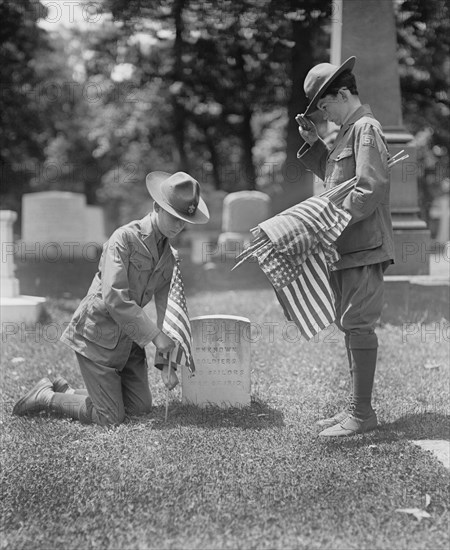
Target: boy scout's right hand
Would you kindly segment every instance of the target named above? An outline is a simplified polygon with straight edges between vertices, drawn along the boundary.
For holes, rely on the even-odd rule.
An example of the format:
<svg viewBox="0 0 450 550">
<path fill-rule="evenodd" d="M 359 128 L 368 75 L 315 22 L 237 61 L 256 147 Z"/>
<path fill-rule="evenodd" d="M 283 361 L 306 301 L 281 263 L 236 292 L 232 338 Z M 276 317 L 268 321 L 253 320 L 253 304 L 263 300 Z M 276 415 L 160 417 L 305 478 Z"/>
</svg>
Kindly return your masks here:
<svg viewBox="0 0 450 550">
<path fill-rule="evenodd" d="M 318 139 L 318 133 L 315 124 L 308 118 L 302 115 L 297 115 L 295 118 L 299 126 L 299 132 L 302 138 L 310 145 L 314 144 Z"/>
<path fill-rule="evenodd" d="M 161 331 L 152 341 L 155 346 L 158 350 L 159 352 L 164 353 L 170 352 L 171 350 L 175 348 L 175 342 L 169 337 Z"/>
</svg>

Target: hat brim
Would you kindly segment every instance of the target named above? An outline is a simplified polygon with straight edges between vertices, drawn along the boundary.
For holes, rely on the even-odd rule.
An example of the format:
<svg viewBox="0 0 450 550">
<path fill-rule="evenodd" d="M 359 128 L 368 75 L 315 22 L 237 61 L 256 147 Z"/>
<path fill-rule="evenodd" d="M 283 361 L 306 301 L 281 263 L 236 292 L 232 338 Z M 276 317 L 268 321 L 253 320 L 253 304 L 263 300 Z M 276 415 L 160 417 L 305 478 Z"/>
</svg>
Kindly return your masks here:
<svg viewBox="0 0 450 550">
<path fill-rule="evenodd" d="M 150 172 L 146 177 L 146 186 L 152 198 L 161 208 L 178 218 L 192 224 L 204 224 L 208 222 L 210 217 L 208 208 L 203 199 L 199 196 L 199 202 L 196 210 L 193 215 L 188 215 L 182 212 L 177 211 L 170 205 L 168 203 L 165 196 L 161 193 L 161 183 L 172 175 L 161 171 Z"/>
<path fill-rule="evenodd" d="M 333 73 L 329 77 L 322 85 L 313 98 L 309 104 L 304 114 L 306 116 L 317 110 L 317 104 L 320 99 L 325 93 L 326 90 L 337 77 L 343 72 L 347 70 L 352 70 L 356 62 L 356 56 L 351 56 Z"/>
</svg>

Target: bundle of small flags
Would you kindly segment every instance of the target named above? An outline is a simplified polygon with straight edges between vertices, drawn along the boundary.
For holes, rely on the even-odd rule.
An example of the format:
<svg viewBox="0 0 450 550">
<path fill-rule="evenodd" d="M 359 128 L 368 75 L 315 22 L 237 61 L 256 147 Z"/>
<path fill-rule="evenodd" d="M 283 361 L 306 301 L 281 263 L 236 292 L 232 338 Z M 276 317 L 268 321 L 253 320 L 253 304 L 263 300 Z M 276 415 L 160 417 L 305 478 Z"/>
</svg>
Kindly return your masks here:
<svg viewBox="0 0 450 550">
<path fill-rule="evenodd" d="M 252 231 L 255 237 L 251 244 L 238 257 L 234 269 L 250 258 L 256 258 L 260 267 L 267 276 L 273 287 L 287 319 L 295 323 L 304 337 L 309 340 L 336 320 L 333 294 L 329 280 L 329 267 L 340 259 L 334 243 L 351 220 L 351 215 L 342 208 L 343 201 L 356 182 L 355 177 L 317 196 L 310 198 L 266 221 L 261 223 Z M 408 157 L 401 151 L 387 162 L 389 167 Z"/>
</svg>

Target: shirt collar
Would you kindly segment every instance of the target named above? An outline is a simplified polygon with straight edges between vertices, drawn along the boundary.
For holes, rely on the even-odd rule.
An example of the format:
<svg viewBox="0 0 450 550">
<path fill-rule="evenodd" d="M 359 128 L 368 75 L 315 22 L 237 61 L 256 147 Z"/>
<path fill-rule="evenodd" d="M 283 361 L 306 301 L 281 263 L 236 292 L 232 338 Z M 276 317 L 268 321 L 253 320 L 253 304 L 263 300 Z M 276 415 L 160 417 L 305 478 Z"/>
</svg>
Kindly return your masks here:
<svg viewBox="0 0 450 550">
<path fill-rule="evenodd" d="M 161 238 L 164 238 L 157 225 L 155 213 L 152 212 L 147 215 L 141 220 L 141 234 L 144 238 L 149 236 L 152 233 L 157 243 Z"/>
<path fill-rule="evenodd" d="M 360 106 L 354 111 L 350 115 L 344 122 L 342 127 L 348 127 L 353 124 L 360 118 L 364 116 L 369 116 L 373 117 L 370 106 L 367 104 L 365 104 Z"/>
<path fill-rule="evenodd" d="M 161 259 L 157 246 L 160 240 L 164 238 L 157 225 L 156 220 L 156 216 L 154 212 L 152 212 L 140 220 L 140 233 L 143 240 L 144 244 L 153 256 L 157 261 Z M 164 253 L 168 247 L 164 246 Z"/>
<path fill-rule="evenodd" d="M 331 145 L 330 153 L 334 151 L 337 146 L 344 135 L 353 124 L 363 116 L 369 116 L 373 117 L 369 104 L 364 104 L 357 108 L 347 119 L 340 128 L 332 146 Z"/>
</svg>

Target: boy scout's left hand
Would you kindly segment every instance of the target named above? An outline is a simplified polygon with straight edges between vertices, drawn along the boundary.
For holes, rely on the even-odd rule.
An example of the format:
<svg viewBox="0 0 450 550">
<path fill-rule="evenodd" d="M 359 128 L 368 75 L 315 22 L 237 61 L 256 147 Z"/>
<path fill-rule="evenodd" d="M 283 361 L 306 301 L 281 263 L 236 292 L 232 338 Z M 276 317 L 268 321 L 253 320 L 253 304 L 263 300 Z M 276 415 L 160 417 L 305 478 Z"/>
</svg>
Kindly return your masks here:
<svg viewBox="0 0 450 550">
<path fill-rule="evenodd" d="M 171 351 L 175 347 L 175 343 L 172 339 L 162 332 L 160 332 L 152 341 L 156 348 L 162 353 L 166 353 Z"/>
</svg>

